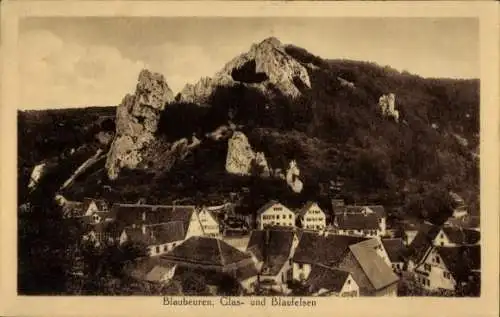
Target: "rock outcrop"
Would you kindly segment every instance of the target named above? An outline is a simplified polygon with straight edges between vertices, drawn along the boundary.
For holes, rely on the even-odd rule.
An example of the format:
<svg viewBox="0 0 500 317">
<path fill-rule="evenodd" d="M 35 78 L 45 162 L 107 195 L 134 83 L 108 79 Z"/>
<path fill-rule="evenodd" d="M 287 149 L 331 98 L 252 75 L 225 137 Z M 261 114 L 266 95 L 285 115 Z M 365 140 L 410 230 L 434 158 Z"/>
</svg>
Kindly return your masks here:
<svg viewBox="0 0 500 317">
<path fill-rule="evenodd" d="M 292 160 L 289 165 L 286 175 L 286 181 L 289 186 L 295 193 L 299 193 L 301 192 L 303 188 L 303 184 L 299 177 L 300 177 L 300 171 L 295 160 Z"/>
<path fill-rule="evenodd" d="M 117 108 L 116 121 L 116 134 L 107 156 L 106 164 L 107 174 L 110 179 L 116 179 L 121 169 L 126 168 L 132 169 L 136 168 L 142 160 L 141 153 L 154 138 L 154 133 L 156 132 L 161 112 L 167 103 L 173 101 L 174 97 L 162 74 L 154 73 L 144 69 L 139 75 L 138 82 L 134 95 L 126 95 L 122 102 Z"/>
<path fill-rule="evenodd" d="M 278 39 L 271 37 L 257 44 L 252 45 L 249 51 L 236 57 L 228 63 L 218 72 L 212 78 L 204 77 L 195 85 L 187 84 L 180 94 L 180 101 L 202 104 L 206 104 L 214 91 L 218 86 L 226 87 L 238 84 L 243 84 L 260 90 L 269 94 L 268 88 L 270 84 L 284 95 L 291 97 L 298 97 L 301 93 L 301 89 L 307 88 L 311 88 L 311 83 L 306 67 L 285 52 L 285 47 Z"/>
<path fill-rule="evenodd" d="M 391 117 L 397 122 L 399 122 L 399 111 L 395 109 L 395 94 L 391 93 L 387 95 L 383 95 L 379 98 L 379 102 L 378 104 L 383 115 L 387 117 Z"/>
<path fill-rule="evenodd" d="M 38 184 L 38 183 L 44 174 L 46 170 L 47 165 L 44 161 L 34 167 L 32 171 L 30 176 L 30 180 L 28 185 L 28 189 L 31 191 L 35 189 Z"/>
<path fill-rule="evenodd" d="M 225 167 L 228 173 L 239 175 L 251 175 L 257 169 L 259 176 L 268 177 L 270 174 L 269 168 L 264 154 L 259 152 L 255 153 L 252 149 L 245 134 L 238 131 L 233 133 L 232 137 L 228 141 L 228 148 Z"/>
</svg>

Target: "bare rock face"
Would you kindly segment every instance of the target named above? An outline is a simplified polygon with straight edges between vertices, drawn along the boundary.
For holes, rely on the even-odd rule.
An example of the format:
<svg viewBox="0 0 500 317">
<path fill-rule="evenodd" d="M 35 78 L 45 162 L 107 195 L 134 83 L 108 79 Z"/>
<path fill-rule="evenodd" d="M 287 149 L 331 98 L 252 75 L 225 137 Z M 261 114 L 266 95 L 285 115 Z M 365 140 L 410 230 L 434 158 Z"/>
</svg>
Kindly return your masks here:
<svg viewBox="0 0 500 317">
<path fill-rule="evenodd" d="M 228 148 L 226 160 L 226 171 L 229 173 L 239 175 L 251 175 L 254 166 L 256 166 L 262 170 L 260 177 L 268 177 L 270 172 L 264 153 L 255 153 L 252 149 L 245 134 L 236 131 L 228 141 Z"/>
<path fill-rule="evenodd" d="M 268 85 L 271 84 L 279 90 L 283 95 L 291 97 L 297 97 L 301 94 L 300 90 L 304 88 L 311 88 L 311 84 L 306 67 L 305 67 L 285 52 L 285 47 L 278 39 L 271 37 L 257 44 L 252 45 L 249 51 L 236 57 L 228 63 L 218 72 L 211 78 L 202 78 L 199 82 L 194 85 L 189 84 L 180 92 L 180 101 L 202 104 L 206 103 L 211 95 L 218 86 L 232 86 L 239 83 L 267 92 Z"/>
<path fill-rule="evenodd" d="M 387 95 L 382 95 L 379 99 L 379 106 L 381 111 L 384 116 L 393 118 L 396 122 L 399 122 L 399 111 L 395 109 L 395 94 L 391 93 Z"/>
<path fill-rule="evenodd" d="M 34 190 L 36 187 L 38 183 L 46 171 L 47 163 L 43 162 L 34 167 L 31 174 L 30 179 L 28 186 L 29 191 L 30 190 Z"/>
<path fill-rule="evenodd" d="M 121 169 L 126 168 L 132 169 L 136 168 L 142 160 L 141 152 L 154 138 L 161 112 L 167 103 L 172 102 L 174 97 L 162 74 L 154 73 L 144 69 L 139 75 L 138 82 L 134 95 L 126 95 L 122 102 L 117 108 L 116 119 L 116 134 L 107 156 L 106 165 L 107 172 L 110 179 L 116 179 Z"/>
<path fill-rule="evenodd" d="M 299 193 L 301 192 L 303 188 L 303 184 L 299 177 L 300 177 L 300 171 L 297 164 L 295 160 L 292 160 L 289 165 L 286 175 L 286 182 L 295 193 Z"/>
</svg>

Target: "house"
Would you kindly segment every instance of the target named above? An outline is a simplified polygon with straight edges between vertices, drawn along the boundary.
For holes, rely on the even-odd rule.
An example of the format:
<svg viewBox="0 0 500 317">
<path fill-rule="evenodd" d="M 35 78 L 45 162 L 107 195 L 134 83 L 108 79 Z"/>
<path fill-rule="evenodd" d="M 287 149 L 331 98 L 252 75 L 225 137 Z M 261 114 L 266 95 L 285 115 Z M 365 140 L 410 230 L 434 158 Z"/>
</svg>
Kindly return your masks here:
<svg viewBox="0 0 500 317">
<path fill-rule="evenodd" d="M 403 239 L 399 238 L 393 238 L 389 239 L 382 239 L 382 243 L 388 255 L 394 272 L 396 273 L 400 273 L 404 270 L 405 264 L 404 257 L 405 247 L 403 241 Z"/>
<path fill-rule="evenodd" d="M 427 252 L 434 244 L 435 239 L 441 229 L 439 226 L 434 225 L 430 223 L 425 222 L 420 225 L 419 230 L 417 234 L 411 243 L 408 247 L 408 262 L 407 271 L 413 271 L 416 266 L 420 264 L 423 260 Z"/>
<path fill-rule="evenodd" d="M 313 265 L 311 272 L 308 278 L 304 283 L 307 288 L 309 293 L 313 296 L 328 296 L 351 297 L 355 297 L 359 296 L 359 287 L 353 277 L 349 272 L 336 269 L 321 265 Z"/>
<path fill-rule="evenodd" d="M 475 230 L 471 229 L 464 229 L 459 227 L 455 227 L 445 226 L 440 229 L 435 238 L 432 245 L 439 246 L 449 246 L 472 245 L 479 244 L 480 240 L 480 231 Z"/>
<path fill-rule="evenodd" d="M 108 204 L 104 199 L 100 199 L 90 198 L 86 197 L 88 198 L 84 198 L 83 203 L 82 209 L 83 215 L 87 216 L 91 216 L 95 213 L 100 212 L 106 212 L 106 213 L 110 211 Z"/>
<path fill-rule="evenodd" d="M 480 272 L 480 245 L 474 245 L 472 246 L 444 247 L 438 246 L 432 247 L 426 254 L 423 261 L 414 270 L 418 282 L 424 289 L 431 290 L 439 290 L 441 289 L 454 291 L 457 287 L 457 283 L 463 284 L 467 284 L 469 280 L 473 280 L 475 276 Z"/>
<path fill-rule="evenodd" d="M 349 246 L 348 252 L 336 266 L 338 269 L 350 272 L 353 277 L 356 281 L 359 287 L 360 296 L 397 296 L 397 289 L 399 278 L 393 271 L 391 266 L 379 255 L 379 251 L 374 249 L 373 245 L 379 243 L 375 238 L 355 244 Z"/>
<path fill-rule="evenodd" d="M 301 281 L 306 281 L 311 273 L 313 265 L 322 265 L 349 272 L 358 285 L 360 296 L 395 296 L 399 279 L 392 270 L 388 256 L 383 247 L 381 242 L 374 238 L 367 238 L 359 236 L 329 235 L 325 236 L 304 232 L 301 238 L 293 259 L 294 266 L 293 271 L 294 279 Z"/>
<path fill-rule="evenodd" d="M 260 231 L 269 226 L 295 227 L 295 214 L 289 209 L 277 201 L 272 200 L 263 206 L 257 211 L 257 227 Z"/>
<path fill-rule="evenodd" d="M 386 215 L 385 208 L 380 205 L 344 205 L 339 201 L 335 200 L 332 204 L 334 212 L 335 218 L 342 215 L 362 214 L 363 215 L 371 215 L 377 219 L 379 230 L 380 231 L 379 235 L 383 236 L 386 235 L 387 224 L 386 223 Z"/>
<path fill-rule="evenodd" d="M 463 217 L 459 218 L 452 217 L 448 218 L 444 224 L 444 226 L 463 228 L 470 229 L 479 230 L 480 226 L 480 220 L 479 216 L 475 216 L 470 214 L 468 214 Z"/>
<path fill-rule="evenodd" d="M 83 222 L 85 228 L 84 230 L 85 232 L 82 238 L 85 241 L 92 242 L 97 247 L 102 247 L 108 245 L 115 244 L 120 233 L 119 232 L 120 229 L 115 222 L 111 221 L 104 221 L 106 222 L 96 223 Z"/>
<path fill-rule="evenodd" d="M 150 256 L 154 256 L 166 253 L 182 243 L 186 237 L 183 224 L 181 221 L 170 221 L 172 222 L 150 225 L 143 225 L 140 227 L 127 227 L 123 229 L 119 239 L 120 245 L 122 245 L 127 242 L 139 243 L 145 245 Z"/>
<path fill-rule="evenodd" d="M 299 281 L 305 281 L 308 277 L 311 271 L 313 265 L 321 264 L 330 267 L 339 262 L 341 258 L 347 251 L 348 246 L 369 239 L 367 238 L 359 236 L 335 235 L 322 235 L 312 232 L 302 232 L 299 242 L 292 259 L 293 267 L 293 279 Z"/>
<path fill-rule="evenodd" d="M 287 286 L 287 282 L 293 280 L 293 271 L 292 258 L 298 243 L 298 238 L 294 231 L 276 230 L 266 229 L 264 230 L 256 230 L 252 231 L 247 247 L 247 251 L 254 256 L 257 268 L 259 271 L 259 279 L 260 285 L 264 288 L 272 289 L 279 292 L 288 292 Z"/>
<path fill-rule="evenodd" d="M 140 258 L 136 260 L 131 264 L 126 266 L 125 269 L 126 274 L 137 280 L 153 283 L 165 284 L 171 281 L 174 276 L 176 268 L 176 265 L 169 263 L 163 263 L 157 258 L 151 258 L 148 257 L 144 258 Z"/>
<path fill-rule="evenodd" d="M 206 236 L 216 237 L 220 236 L 221 232 L 220 226 L 219 223 L 216 218 L 212 213 L 211 211 L 206 208 L 202 208 L 198 215 L 203 231 Z"/>
<path fill-rule="evenodd" d="M 122 229 L 126 227 L 139 228 L 143 225 L 157 224 L 178 221 L 182 222 L 186 239 L 192 236 L 200 236 L 204 234 L 202 226 L 195 208 L 195 206 L 187 205 L 155 205 L 133 204 L 114 204 L 111 210 L 111 214 Z"/>
<path fill-rule="evenodd" d="M 379 225 L 379 219 L 376 214 L 358 213 L 345 213 L 340 215 L 336 215 L 334 220 L 333 227 L 333 233 L 341 235 L 352 235 L 370 237 L 376 237 L 382 235 Z"/>
<path fill-rule="evenodd" d="M 200 236 L 192 236 L 180 245 L 166 253 L 161 255 L 160 259 L 185 267 L 206 270 L 212 270 L 229 274 L 233 276 L 237 275 L 238 270 L 248 265 L 254 264 L 252 256 L 233 247 L 221 240 L 216 238 Z"/>
<path fill-rule="evenodd" d="M 299 210 L 298 215 L 299 220 L 300 219 L 302 229 L 317 230 L 324 230 L 326 227 L 326 215 L 318 205 L 317 203 L 310 201 L 305 204 L 305 206 Z"/>
</svg>

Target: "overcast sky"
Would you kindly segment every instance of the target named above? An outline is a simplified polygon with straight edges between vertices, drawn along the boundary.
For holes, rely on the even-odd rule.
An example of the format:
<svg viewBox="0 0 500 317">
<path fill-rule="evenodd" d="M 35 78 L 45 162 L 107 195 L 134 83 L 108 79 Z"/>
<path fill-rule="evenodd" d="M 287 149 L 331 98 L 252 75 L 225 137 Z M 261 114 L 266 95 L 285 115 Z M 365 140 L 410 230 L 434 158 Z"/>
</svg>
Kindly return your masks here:
<svg viewBox="0 0 500 317">
<path fill-rule="evenodd" d="M 428 77 L 445 77 L 464 78 L 479 77 L 479 34 L 477 20 L 453 18 L 441 19 L 421 18 L 200 18 L 87 18 L 32 18 L 21 21 L 19 34 L 20 54 L 21 108 L 32 109 L 118 104 L 126 93 L 133 92 L 139 71 L 145 67 L 164 74 L 170 87 L 177 93 L 187 82 L 195 83 L 200 76 L 211 76 L 233 57 L 249 49 L 251 44 L 273 35 L 285 43 L 293 43 L 325 58 L 343 58 L 371 61 Z"/>
</svg>

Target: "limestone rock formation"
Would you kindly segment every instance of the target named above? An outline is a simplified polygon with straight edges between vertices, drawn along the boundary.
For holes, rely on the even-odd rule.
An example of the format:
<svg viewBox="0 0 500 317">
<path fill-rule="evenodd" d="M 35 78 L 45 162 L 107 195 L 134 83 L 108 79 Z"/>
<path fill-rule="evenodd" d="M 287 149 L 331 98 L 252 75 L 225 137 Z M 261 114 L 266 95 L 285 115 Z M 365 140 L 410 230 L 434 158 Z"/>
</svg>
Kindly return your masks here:
<svg viewBox="0 0 500 317">
<path fill-rule="evenodd" d="M 239 175 L 251 175 L 254 167 L 260 168 L 261 172 L 260 176 L 264 177 L 268 177 L 270 173 L 268 165 L 264 153 L 255 153 L 252 149 L 245 134 L 237 130 L 228 141 L 228 148 L 225 167 L 228 173 Z"/>
<path fill-rule="evenodd" d="M 28 186 L 29 191 L 30 190 L 34 190 L 42 177 L 46 170 L 47 165 L 44 161 L 34 167 L 31 174 L 30 179 Z"/>
<path fill-rule="evenodd" d="M 391 117 L 397 122 L 399 122 L 399 111 L 395 109 L 395 94 L 391 93 L 387 95 L 382 95 L 379 99 L 379 106 L 383 115 L 387 117 Z"/>
<path fill-rule="evenodd" d="M 295 193 L 299 193 L 301 192 L 303 188 L 303 184 L 299 177 L 300 177 L 300 171 L 297 164 L 295 160 L 292 160 L 289 165 L 286 175 L 286 182 Z"/>
<path fill-rule="evenodd" d="M 238 83 L 246 85 L 260 90 L 264 92 L 268 92 L 268 85 L 271 84 L 285 96 L 296 97 L 301 94 L 301 89 L 307 88 L 311 88 L 311 83 L 306 67 L 285 52 L 285 46 L 278 39 L 271 37 L 257 44 L 252 45 L 249 51 L 236 57 L 228 63 L 218 72 L 211 78 L 203 77 L 196 85 L 187 84 L 180 94 L 180 101 L 202 104 L 206 103 L 217 86 L 232 86 Z"/>
<path fill-rule="evenodd" d="M 142 160 L 141 152 L 154 138 L 161 112 L 167 103 L 173 101 L 173 94 L 162 74 L 154 73 L 144 69 L 139 75 L 138 82 L 134 95 L 126 95 L 122 102 L 117 108 L 116 121 L 116 134 L 107 156 L 106 167 L 109 179 L 117 179 L 121 168 L 135 169 Z"/>
</svg>

